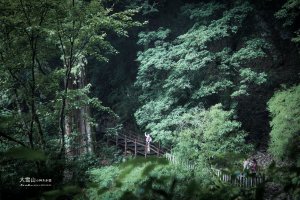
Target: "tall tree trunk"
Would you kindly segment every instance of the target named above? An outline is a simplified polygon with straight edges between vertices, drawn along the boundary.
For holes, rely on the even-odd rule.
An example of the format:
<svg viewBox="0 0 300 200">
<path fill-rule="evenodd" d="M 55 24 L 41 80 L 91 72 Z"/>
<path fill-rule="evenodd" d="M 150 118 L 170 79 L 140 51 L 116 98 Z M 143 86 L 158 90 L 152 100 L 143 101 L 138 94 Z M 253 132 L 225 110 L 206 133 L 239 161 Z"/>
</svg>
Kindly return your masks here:
<svg viewBox="0 0 300 200">
<path fill-rule="evenodd" d="M 64 129 L 65 135 L 64 134 L 65 146 L 65 151 L 66 157 L 70 157 L 74 155 L 74 152 L 72 148 L 72 144 L 70 140 L 72 131 L 72 115 L 70 114 L 66 114 L 65 117 L 64 125 Z M 66 100 L 66 110 L 68 106 L 68 103 Z"/>
<path fill-rule="evenodd" d="M 91 127 L 89 121 L 90 115 L 89 106 L 83 106 L 80 110 L 78 117 L 80 134 L 80 146 L 83 147 L 80 152 L 83 154 L 89 153 L 93 153 L 92 142 L 92 138 Z M 81 89 L 85 87 L 86 85 L 85 69 L 85 65 L 81 67 L 79 75 L 78 85 L 78 89 Z"/>
<path fill-rule="evenodd" d="M 86 119 L 85 123 L 86 121 L 85 125 L 87 140 L 87 152 L 91 154 L 93 153 L 93 142 L 92 138 L 94 137 L 92 137 L 91 126 L 90 124 Z M 85 116 L 90 117 L 90 108 L 88 107 L 85 108 L 86 114 L 87 115 Z"/>
<path fill-rule="evenodd" d="M 89 122 L 88 119 L 90 116 L 89 108 L 88 106 L 84 106 L 84 107 L 80 109 L 80 112 L 78 118 L 80 126 L 80 141 L 81 147 L 84 147 L 81 149 L 81 153 L 85 154 L 86 153 L 93 153 L 93 147 L 92 138 L 91 127 Z"/>
</svg>

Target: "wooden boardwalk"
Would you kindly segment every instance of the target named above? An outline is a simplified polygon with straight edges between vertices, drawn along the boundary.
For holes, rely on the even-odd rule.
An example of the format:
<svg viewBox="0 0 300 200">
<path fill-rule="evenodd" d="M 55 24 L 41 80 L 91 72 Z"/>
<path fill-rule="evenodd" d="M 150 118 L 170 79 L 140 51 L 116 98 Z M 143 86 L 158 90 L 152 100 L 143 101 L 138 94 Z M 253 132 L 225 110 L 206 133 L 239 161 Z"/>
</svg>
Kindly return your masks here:
<svg viewBox="0 0 300 200">
<path fill-rule="evenodd" d="M 133 134 L 125 133 L 127 134 L 121 133 L 117 135 L 112 137 L 107 137 L 107 143 L 109 144 L 113 144 L 123 149 L 125 156 L 129 153 L 133 154 L 134 156 L 141 155 L 147 157 L 147 155 L 158 156 L 162 156 L 169 150 L 160 146 L 160 143 L 156 143 L 152 142 L 150 144 L 150 152 L 147 152 L 147 145 L 145 139 L 145 137 L 141 135 Z"/>
</svg>

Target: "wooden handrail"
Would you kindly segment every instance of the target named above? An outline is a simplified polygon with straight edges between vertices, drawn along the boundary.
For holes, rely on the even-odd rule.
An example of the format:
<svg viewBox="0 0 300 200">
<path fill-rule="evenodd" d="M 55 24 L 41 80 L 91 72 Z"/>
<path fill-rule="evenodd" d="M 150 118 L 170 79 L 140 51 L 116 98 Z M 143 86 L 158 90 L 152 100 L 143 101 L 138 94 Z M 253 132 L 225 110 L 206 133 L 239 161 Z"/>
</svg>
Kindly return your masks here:
<svg viewBox="0 0 300 200">
<path fill-rule="evenodd" d="M 265 181 L 265 179 L 264 175 L 257 175 L 252 177 L 250 176 L 246 176 L 242 174 L 238 175 L 239 176 L 234 176 L 219 169 L 211 168 L 212 170 L 212 174 L 219 178 L 222 182 L 225 182 L 239 187 L 243 187 L 247 188 L 251 187 L 255 187 Z M 175 165 L 180 165 L 185 168 L 191 170 L 195 169 L 195 164 L 194 164 L 190 162 L 183 162 L 179 160 L 173 155 L 169 153 L 166 153 L 165 156 L 168 161 L 169 159 L 169 162 Z"/>
<path fill-rule="evenodd" d="M 146 152 L 147 150 L 147 145 L 145 140 L 143 139 L 141 139 L 140 135 L 128 133 L 119 133 L 119 134 L 114 137 L 116 138 L 111 138 L 110 141 L 115 143 L 116 146 L 122 146 L 124 147 L 125 155 L 127 154 L 127 150 L 133 150 L 136 157 L 137 153 L 142 153 L 138 150 L 138 146 L 142 148 L 144 152 L 145 157 L 148 153 Z M 150 146 L 150 152 L 154 153 L 158 156 L 163 155 L 166 151 L 167 153 L 167 149 L 165 148 L 160 147 L 160 143 L 159 142 L 156 146 L 156 143 L 151 143 Z M 133 147 L 129 144 L 131 143 L 135 144 L 134 145 L 134 150 Z M 109 142 L 109 137 L 106 139 L 108 139 L 107 142 Z M 121 138 L 121 142 L 120 140 Z"/>
</svg>

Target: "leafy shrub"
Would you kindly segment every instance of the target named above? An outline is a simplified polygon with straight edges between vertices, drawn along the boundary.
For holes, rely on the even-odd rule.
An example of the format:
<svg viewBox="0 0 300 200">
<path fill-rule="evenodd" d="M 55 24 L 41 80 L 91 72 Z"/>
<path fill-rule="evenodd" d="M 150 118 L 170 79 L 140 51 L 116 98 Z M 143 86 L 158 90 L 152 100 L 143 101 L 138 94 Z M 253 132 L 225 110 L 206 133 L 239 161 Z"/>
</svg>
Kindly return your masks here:
<svg viewBox="0 0 300 200">
<path fill-rule="evenodd" d="M 197 162 L 199 173 L 203 175 L 209 173 L 210 164 L 218 164 L 219 167 L 228 167 L 232 168 L 235 164 L 241 165 L 240 159 L 241 155 L 249 153 L 253 149 L 251 145 L 245 143 L 245 139 L 246 133 L 241 128 L 241 123 L 233 119 L 234 115 L 234 111 L 224 111 L 221 104 L 218 104 L 207 110 L 201 109 L 197 109 L 183 115 L 180 122 L 185 125 L 178 130 L 178 138 L 176 139 L 174 151 L 180 159 L 189 160 L 193 160 Z"/>
<path fill-rule="evenodd" d="M 293 87 L 289 89 L 282 90 L 275 93 L 273 97 L 269 100 L 268 104 L 268 108 L 271 114 L 272 119 L 270 123 L 272 129 L 270 135 L 271 139 L 269 149 L 270 152 L 278 159 L 286 158 L 291 159 L 296 159 L 300 160 L 299 156 L 300 156 L 300 101 L 300 85 Z"/>
<path fill-rule="evenodd" d="M 138 158 L 126 162 L 120 165 L 111 166 L 95 169 L 89 171 L 90 177 L 92 182 L 85 192 L 88 199 L 129 199 L 133 200 L 138 199 L 145 199 L 158 200 L 156 199 L 175 200 L 179 199 L 186 200 L 190 199 L 205 200 L 217 199 L 219 200 L 242 199 L 254 199 L 255 193 L 253 189 L 246 189 L 234 187 L 218 182 L 213 182 L 213 176 L 207 177 L 211 181 L 206 181 L 194 175 L 193 171 L 189 171 L 177 165 L 168 164 L 164 159 L 152 158 L 148 159 Z"/>
</svg>

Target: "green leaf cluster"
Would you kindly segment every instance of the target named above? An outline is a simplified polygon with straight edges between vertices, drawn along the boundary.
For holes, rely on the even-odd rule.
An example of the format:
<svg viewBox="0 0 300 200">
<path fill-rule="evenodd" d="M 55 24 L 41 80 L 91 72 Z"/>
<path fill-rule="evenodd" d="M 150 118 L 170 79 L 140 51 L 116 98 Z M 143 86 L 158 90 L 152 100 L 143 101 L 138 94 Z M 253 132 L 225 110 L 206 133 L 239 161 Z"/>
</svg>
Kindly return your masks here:
<svg viewBox="0 0 300 200">
<path fill-rule="evenodd" d="M 251 145 L 245 144 L 246 133 L 241 128 L 241 123 L 233 119 L 234 115 L 233 111 L 224 111 L 221 105 L 218 104 L 207 110 L 193 110 L 193 112 L 187 113 L 186 112 L 180 120 L 181 128 L 176 132 L 177 138 L 173 139 L 176 141 L 173 150 L 180 159 L 190 161 L 196 161 L 195 163 L 198 168 L 198 172 L 203 175 L 203 174 L 208 173 L 210 166 L 226 155 L 240 155 L 249 153 L 252 149 Z M 240 160 L 231 160 L 226 167 L 232 167 L 236 164 L 240 164 Z M 225 162 L 225 164 L 229 162 Z"/>
<path fill-rule="evenodd" d="M 297 23 L 297 17 L 299 17 L 300 5 L 300 1 L 298 0 L 287 0 L 283 5 L 280 10 L 279 10 L 275 13 L 275 17 L 279 19 L 283 20 L 283 26 L 285 27 L 289 27 L 296 23 Z M 297 44 L 299 44 L 300 40 L 300 29 L 296 29 L 294 32 L 294 36 L 291 40 Z"/>
<path fill-rule="evenodd" d="M 270 122 L 272 129 L 270 135 L 270 140 L 269 151 L 278 159 L 300 159 L 300 149 L 299 145 L 300 139 L 300 85 L 287 89 L 283 89 L 275 93 L 273 97 L 269 100 L 268 104 L 268 108 L 270 112 L 272 118 Z"/>
</svg>

